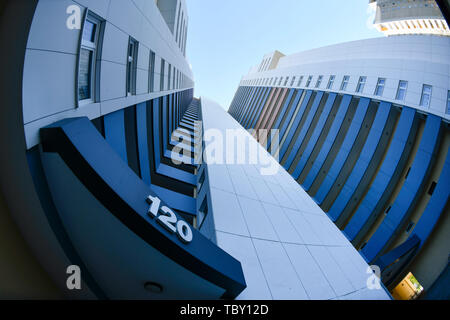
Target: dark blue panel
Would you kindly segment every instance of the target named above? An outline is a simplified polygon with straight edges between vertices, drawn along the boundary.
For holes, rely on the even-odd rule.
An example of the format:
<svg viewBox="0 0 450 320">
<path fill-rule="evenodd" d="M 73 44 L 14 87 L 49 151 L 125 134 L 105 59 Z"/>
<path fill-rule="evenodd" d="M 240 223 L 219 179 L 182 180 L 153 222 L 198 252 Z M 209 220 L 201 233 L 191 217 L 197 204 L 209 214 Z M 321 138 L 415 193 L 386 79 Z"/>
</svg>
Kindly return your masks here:
<svg viewBox="0 0 450 320">
<path fill-rule="evenodd" d="M 400 274 L 413 258 L 417 252 L 418 247 L 420 243 L 420 239 L 416 236 L 412 236 L 414 237 L 409 238 L 403 243 L 382 256 L 373 263 L 381 268 L 381 279 L 383 279 L 383 283 L 387 286 L 391 285 L 392 283 Z"/>
<path fill-rule="evenodd" d="M 321 204 L 324 200 L 335 183 L 338 176 L 348 158 L 350 153 L 362 127 L 363 122 L 368 110 L 370 99 L 361 97 L 353 119 L 342 144 L 327 174 L 314 198 L 317 203 Z"/>
<path fill-rule="evenodd" d="M 160 129 L 161 124 L 159 120 L 160 118 L 160 110 L 159 106 L 158 99 L 155 99 L 153 106 L 153 129 L 154 157 L 156 172 L 159 174 L 176 179 L 177 180 L 185 182 L 195 186 L 196 184 L 196 176 L 183 170 L 178 169 L 167 165 L 161 162 L 161 153 L 163 150 L 161 144 L 160 137 L 161 127 Z"/>
<path fill-rule="evenodd" d="M 249 111 L 245 117 L 242 122 L 242 126 L 245 128 L 247 128 L 247 123 L 248 123 L 250 118 L 251 118 L 258 108 L 260 106 L 261 102 L 266 95 L 266 94 L 269 89 L 267 88 L 263 88 L 263 89 L 259 94 L 257 98 L 253 103 L 250 110 Z"/>
<path fill-rule="evenodd" d="M 251 103 L 254 96 L 258 93 L 261 88 L 257 87 L 254 87 L 246 99 L 245 102 L 240 109 L 237 115 L 237 120 L 240 124 L 243 116 Z"/>
<path fill-rule="evenodd" d="M 148 216 L 149 205 L 146 201 L 148 196 L 156 196 L 155 192 L 139 178 L 117 154 L 98 132 L 88 118 L 71 118 L 63 120 L 41 129 L 42 150 L 46 153 L 58 153 L 68 167 L 99 202 L 138 237 L 184 268 L 226 290 L 223 298 L 235 298 L 246 286 L 240 262 L 215 245 L 196 230 L 192 228 L 193 238 L 188 245 L 181 243 L 176 234 L 170 233 L 155 220 Z M 182 220 L 176 212 L 177 220 Z M 160 205 L 165 205 L 164 200 Z"/>
<path fill-rule="evenodd" d="M 238 109 L 244 102 L 244 101 L 251 89 L 250 87 L 243 87 L 241 91 L 237 97 L 235 104 L 232 111 L 233 112 L 233 116 L 236 116 L 237 111 L 238 113 Z"/>
<path fill-rule="evenodd" d="M 159 100 L 162 101 L 161 112 L 162 119 L 161 123 L 162 127 L 162 142 L 163 150 L 167 149 L 169 138 L 169 128 L 167 127 L 168 123 L 167 119 L 168 115 L 168 96 L 164 96 Z"/>
<path fill-rule="evenodd" d="M 136 106 L 137 135 L 139 160 L 142 180 L 148 185 L 151 186 L 150 162 L 148 144 L 147 136 L 148 138 L 147 127 L 147 107 L 146 103 L 141 103 Z"/>
<path fill-rule="evenodd" d="M 283 106 L 281 111 L 277 117 L 277 118 L 273 126 L 274 129 L 278 129 L 280 125 L 281 121 L 285 114 L 287 110 L 291 100 L 294 96 L 294 94 L 299 90 L 294 89 L 290 89 L 286 100 Z"/>
<path fill-rule="evenodd" d="M 127 157 L 125 132 L 124 111 L 120 110 L 109 114 L 104 117 L 105 137 L 106 140 L 126 163 L 128 163 Z"/>
<path fill-rule="evenodd" d="M 296 94 L 291 106 L 287 111 L 288 112 L 285 120 L 284 123 L 280 124 L 280 134 L 279 132 L 280 139 L 283 137 L 294 114 L 296 110 L 300 100 L 304 93 L 304 89 L 300 89 L 296 91 Z"/>
<path fill-rule="evenodd" d="M 303 117 L 313 91 L 309 90 L 305 92 L 305 96 L 301 104 L 299 111 L 296 116 L 284 142 L 282 146 L 281 147 L 280 155 L 280 159 L 283 159 L 285 153 L 299 125 L 299 124 Z M 282 137 L 281 135 L 281 139 L 283 139 Z"/>
<path fill-rule="evenodd" d="M 169 206 L 177 210 L 183 211 L 192 215 L 197 215 L 196 206 L 196 199 L 186 195 L 161 187 L 154 185 L 150 185 L 155 192 L 160 198 L 164 199 L 165 202 L 169 204 Z"/>
<path fill-rule="evenodd" d="M 27 150 L 26 154 L 28 164 L 35 188 L 37 194 L 48 223 L 68 259 L 69 259 L 70 263 L 78 265 L 83 275 L 83 280 L 94 293 L 98 299 L 106 299 L 108 298 L 102 290 L 92 275 L 77 251 L 70 238 L 53 201 L 52 196 L 47 181 L 46 176 L 44 171 L 40 154 L 39 147 L 37 145 L 31 149 Z"/>
<path fill-rule="evenodd" d="M 268 93 L 270 90 L 271 89 L 267 88 L 262 93 L 260 101 L 256 102 L 255 103 L 252 109 L 252 111 L 248 116 L 245 122 L 242 124 L 244 128 L 248 128 L 251 123 L 252 123 L 254 118 L 255 118 L 256 114 L 258 114 L 261 108 L 262 108 L 262 104 L 266 97 L 267 97 Z"/>
<path fill-rule="evenodd" d="M 416 111 L 411 108 L 404 107 L 401 114 L 393 137 L 388 150 L 381 166 L 370 188 L 363 199 L 359 207 L 345 228 L 344 233 L 351 241 L 356 240 L 360 237 L 375 219 L 377 214 L 381 209 L 394 187 L 403 167 L 408 157 L 417 128 L 417 118 Z"/>
<path fill-rule="evenodd" d="M 379 107 L 371 128 L 359 157 L 343 188 L 337 197 L 329 211 L 328 215 L 333 221 L 337 220 L 357 189 L 369 166 L 377 148 L 390 114 L 391 108 L 391 104 L 386 102 L 382 102 Z"/>
<path fill-rule="evenodd" d="M 279 129 L 280 124 L 290 105 L 291 101 L 294 97 L 294 95 L 296 91 L 296 89 L 290 89 L 284 104 L 275 121 L 271 129 Z M 269 151 L 271 144 L 271 135 L 268 136 L 267 144 L 267 148 Z"/>
<path fill-rule="evenodd" d="M 169 98 L 169 108 L 168 117 L 169 129 L 169 133 L 171 133 L 175 130 L 175 126 L 173 116 L 175 108 L 174 103 L 174 95 L 170 95 Z M 170 137 L 169 140 L 170 142 Z"/>
<path fill-rule="evenodd" d="M 233 110 L 233 114 L 236 119 L 238 113 L 245 103 L 246 99 L 247 99 L 249 94 L 251 94 L 253 88 L 249 87 L 246 87 L 241 93 L 240 97 L 239 97 Z"/>
<path fill-rule="evenodd" d="M 417 235 L 421 241 L 421 246 L 425 243 L 435 226 L 439 218 L 444 212 L 446 205 L 448 202 L 450 190 L 450 153 L 448 149 L 445 162 L 437 184 L 431 198 L 428 203 L 420 219 L 411 233 L 410 237 Z"/>
<path fill-rule="evenodd" d="M 265 105 L 267 101 L 269 94 L 273 89 L 269 89 L 265 94 L 263 99 L 259 104 L 259 106 L 257 106 L 257 111 L 253 116 L 249 126 L 244 127 L 246 128 L 254 128 L 255 125 L 260 116 L 261 112 L 262 112 Z"/>
<path fill-rule="evenodd" d="M 343 122 L 349 106 L 353 96 L 348 95 L 344 95 L 340 104 L 339 109 L 331 127 L 319 153 L 311 169 L 302 185 L 307 192 L 311 187 L 328 155 L 334 143 Z"/>
<path fill-rule="evenodd" d="M 439 276 L 434 282 L 427 290 L 423 299 L 428 300 L 450 300 L 450 291 L 448 290 L 450 281 L 450 261 L 448 261 L 446 266 Z"/>
<path fill-rule="evenodd" d="M 322 99 L 324 93 L 322 91 L 318 91 L 315 98 L 310 110 L 301 130 L 298 135 L 290 153 L 283 167 L 287 170 L 289 169 L 296 156 L 297 152 L 301 146 L 313 120 L 316 114 L 318 108 Z"/>
<path fill-rule="evenodd" d="M 435 156 L 434 152 L 439 143 L 439 136 L 441 129 L 441 118 L 433 115 L 428 115 L 421 141 L 413 163 L 407 178 L 389 212 L 378 229 L 361 252 L 367 261 L 373 261 L 389 244 L 395 238 L 395 234 L 399 227 L 406 221 L 420 194 L 423 185 L 433 164 Z"/>
<path fill-rule="evenodd" d="M 263 87 L 259 87 L 249 99 L 246 106 L 245 107 L 239 118 L 239 120 L 238 122 L 242 125 L 244 124 L 245 120 L 249 115 L 252 111 L 254 106 L 256 105 L 259 98 L 264 89 Z"/>
<path fill-rule="evenodd" d="M 296 181 L 298 179 L 306 164 L 319 138 L 330 113 L 337 95 L 334 93 L 330 93 L 321 115 L 306 147 L 297 165 L 292 174 L 292 175 Z"/>
</svg>

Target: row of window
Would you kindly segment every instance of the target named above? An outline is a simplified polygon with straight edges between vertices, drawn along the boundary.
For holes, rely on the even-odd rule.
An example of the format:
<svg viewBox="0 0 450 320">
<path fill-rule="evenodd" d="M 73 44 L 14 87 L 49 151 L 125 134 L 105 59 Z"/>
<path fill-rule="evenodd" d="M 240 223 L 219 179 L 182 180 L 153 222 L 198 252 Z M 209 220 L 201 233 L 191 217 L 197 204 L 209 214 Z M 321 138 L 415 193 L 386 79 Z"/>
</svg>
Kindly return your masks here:
<svg viewBox="0 0 450 320">
<path fill-rule="evenodd" d="M 289 76 L 285 78 L 281 77 L 280 78 L 276 77 L 261 79 L 246 80 L 243 84 L 252 85 L 269 85 L 287 86 L 290 77 Z M 425 107 L 430 107 L 432 91 L 432 86 L 430 85 L 424 84 L 422 88 L 422 92 L 420 100 L 420 106 Z M 399 80 L 395 98 L 395 99 L 402 101 L 405 99 L 408 85 L 408 81 L 404 80 Z M 378 78 L 374 93 L 375 96 L 383 96 L 383 94 L 386 82 L 386 78 Z M 355 91 L 357 93 L 362 93 L 366 84 L 367 78 L 366 76 L 360 76 Z M 350 78 L 350 75 L 344 75 L 339 90 L 346 92 Z M 329 90 L 333 89 L 334 84 L 336 77 L 335 75 L 330 75 L 326 87 Z M 450 91 L 449 89 L 447 99 L 446 114 L 450 114 Z M 315 84 L 315 88 L 319 88 L 323 80 L 323 75 L 319 75 Z M 313 76 L 309 74 L 304 87 L 310 88 Z M 300 87 L 305 76 L 300 76 L 297 83 L 297 87 Z M 296 80 L 296 75 L 291 78 L 290 86 L 293 86 Z"/>
<path fill-rule="evenodd" d="M 98 62 L 100 59 L 101 40 L 103 35 L 105 21 L 91 12 L 88 12 L 84 23 L 81 41 L 78 63 L 78 79 L 77 83 L 78 89 L 78 101 L 82 103 L 98 100 L 99 93 L 99 73 Z M 160 82 L 160 91 L 192 86 L 192 81 L 187 78 L 184 74 L 162 58 L 161 59 Z M 130 37 L 128 45 L 126 75 L 126 92 L 127 96 L 136 94 L 136 83 L 139 42 Z M 148 78 L 148 92 L 154 92 L 155 68 L 156 57 L 155 52 L 150 51 Z M 167 78 L 164 77 L 167 67 Z"/>
<path fill-rule="evenodd" d="M 184 12 L 181 11 L 181 3 L 180 1 L 177 16 L 177 26 L 176 30 L 175 41 L 178 43 L 179 47 L 183 53 L 183 55 L 185 55 L 186 45 L 187 27 L 186 20 L 184 16 Z M 181 22 L 180 20 L 181 17 Z"/>
<path fill-rule="evenodd" d="M 266 70 L 271 60 L 271 58 L 268 58 L 262 62 L 258 70 L 258 71 L 262 71 Z"/>
</svg>

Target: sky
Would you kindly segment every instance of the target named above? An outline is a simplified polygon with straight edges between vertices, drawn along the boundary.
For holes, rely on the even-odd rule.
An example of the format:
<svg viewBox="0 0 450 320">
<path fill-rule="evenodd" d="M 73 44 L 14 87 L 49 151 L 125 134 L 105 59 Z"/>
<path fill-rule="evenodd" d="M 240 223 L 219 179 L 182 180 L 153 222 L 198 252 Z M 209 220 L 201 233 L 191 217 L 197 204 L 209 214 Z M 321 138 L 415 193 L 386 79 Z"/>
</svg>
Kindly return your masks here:
<svg viewBox="0 0 450 320">
<path fill-rule="evenodd" d="M 265 54 L 277 50 L 286 55 L 337 43 L 384 36 L 370 26 L 373 18 L 368 10 L 368 0 L 187 0 L 189 20 L 187 42 L 187 58 L 193 69 L 195 85 L 194 95 L 197 97 L 204 96 L 214 100 L 227 110 L 238 87 L 241 77 L 249 72 L 250 67 L 260 63 Z"/>
</svg>

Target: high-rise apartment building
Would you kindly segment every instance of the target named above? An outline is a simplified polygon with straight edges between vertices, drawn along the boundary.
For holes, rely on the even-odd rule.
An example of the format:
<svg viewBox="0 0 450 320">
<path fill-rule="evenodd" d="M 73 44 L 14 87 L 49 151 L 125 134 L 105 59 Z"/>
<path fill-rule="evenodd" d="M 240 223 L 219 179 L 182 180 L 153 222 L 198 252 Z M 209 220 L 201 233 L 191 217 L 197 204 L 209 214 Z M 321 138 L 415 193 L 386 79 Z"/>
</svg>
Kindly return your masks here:
<svg viewBox="0 0 450 320">
<path fill-rule="evenodd" d="M 409 34 L 428 34 L 450 36 L 450 30 L 446 20 L 444 18 L 438 5 L 435 0 L 370 0 L 369 5 L 375 13 L 375 18 L 374 25 L 376 29 L 388 36 L 392 35 Z"/>
<path fill-rule="evenodd" d="M 185 0 L 10 0 L 1 5 L 0 42 L 9 45 L 1 50 L 2 107 L 0 111 L 0 229 L 0 298 L 146 299 L 391 299 L 388 288 L 408 271 L 429 291 L 445 268 L 442 252 L 447 251 L 448 211 L 448 98 L 449 38 L 425 36 L 394 37 L 348 43 L 288 56 L 276 51 L 267 55 L 243 80 L 228 113 L 212 100 L 194 97 L 194 77 L 186 57 L 188 18 Z M 263 130 L 247 133 L 246 128 L 280 129 L 280 135 L 266 137 Z"/>
<path fill-rule="evenodd" d="M 2 233 L 1 248 L 0 296 L 6 298 L 161 299 L 216 299 L 223 298 L 256 299 L 390 299 L 389 295 L 363 259 L 324 213 L 293 179 L 227 112 L 212 101 L 193 98 L 193 75 L 185 56 L 188 19 L 185 0 L 136 1 L 132 0 L 27 0 L 6 2 L 1 28 L 2 43 L 11 43 L 9 50 L 3 50 L 2 75 L 6 91 L 0 118 L 2 155 L 0 168 Z M 224 161 L 207 151 L 211 133 L 227 136 L 230 131 L 241 135 L 268 163 L 239 162 L 241 153 L 227 152 Z M 260 70 L 273 70 L 282 55 L 275 52 Z"/>
<path fill-rule="evenodd" d="M 448 201 L 450 186 L 449 122 L 450 118 L 450 39 L 447 25 L 434 1 L 370 1 L 377 9 L 375 25 L 387 34 L 396 36 L 355 41 L 310 50 L 286 56 L 277 53 L 277 62 L 269 69 L 259 68 L 271 55 L 265 56 L 261 64 L 253 68 L 242 79 L 228 112 L 246 129 L 279 129 L 279 147 L 271 147 L 271 138 L 263 138 L 259 142 L 273 153 L 278 153 L 280 163 L 338 227 L 369 264 L 380 266 L 382 282 L 396 294 L 396 286 L 408 275 L 412 274 L 430 299 L 443 293 L 441 283 L 448 283 L 448 264 L 450 251 L 448 237 L 450 231 Z"/>
</svg>

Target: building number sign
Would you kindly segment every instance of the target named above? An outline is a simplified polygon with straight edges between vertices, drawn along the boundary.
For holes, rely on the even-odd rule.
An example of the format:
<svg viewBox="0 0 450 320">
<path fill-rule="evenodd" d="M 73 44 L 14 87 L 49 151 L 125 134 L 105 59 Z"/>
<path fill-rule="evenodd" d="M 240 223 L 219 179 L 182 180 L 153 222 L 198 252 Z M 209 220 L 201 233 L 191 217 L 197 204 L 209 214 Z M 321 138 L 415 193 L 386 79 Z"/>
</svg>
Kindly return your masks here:
<svg viewBox="0 0 450 320">
<path fill-rule="evenodd" d="M 193 240 L 193 235 L 192 230 L 188 223 L 183 220 L 178 220 L 176 215 L 171 209 L 166 206 L 161 206 L 161 200 L 157 197 L 149 196 L 146 200 L 150 206 L 147 213 L 151 218 L 156 218 L 157 222 L 159 223 L 167 230 L 171 233 L 176 233 L 179 239 L 184 243 L 189 243 Z"/>
</svg>

